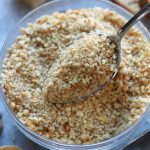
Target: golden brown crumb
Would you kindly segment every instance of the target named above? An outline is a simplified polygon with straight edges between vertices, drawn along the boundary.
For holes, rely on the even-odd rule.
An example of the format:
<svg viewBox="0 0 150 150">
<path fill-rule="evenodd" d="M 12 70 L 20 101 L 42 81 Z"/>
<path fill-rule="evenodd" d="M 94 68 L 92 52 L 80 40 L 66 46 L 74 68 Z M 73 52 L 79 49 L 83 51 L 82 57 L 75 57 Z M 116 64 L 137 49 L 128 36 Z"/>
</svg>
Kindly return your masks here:
<svg viewBox="0 0 150 150">
<path fill-rule="evenodd" d="M 107 36 L 103 35 L 99 35 L 99 33 L 89 33 L 87 34 L 81 34 L 79 38 L 73 42 L 70 46 L 60 52 L 58 59 L 54 62 L 52 66 L 48 72 L 44 83 L 45 83 L 43 88 L 44 94 L 50 102 L 57 103 L 62 103 L 82 100 L 82 97 L 88 96 L 92 92 L 105 83 L 109 81 L 110 77 L 112 76 L 116 69 L 116 55 L 115 50 L 116 46 Z"/>
<path fill-rule="evenodd" d="M 49 103 L 45 97 L 42 90 L 47 73 L 58 57 L 61 50 L 64 49 L 70 45 L 76 40 L 77 34 L 87 33 L 98 30 L 110 34 L 115 34 L 118 30 L 125 22 L 120 16 L 113 12 L 97 8 L 93 8 L 91 9 L 69 10 L 64 13 L 55 13 L 51 15 L 41 17 L 36 22 L 21 30 L 22 34 L 16 39 L 16 41 L 8 51 L 8 53 L 4 61 L 2 77 L 2 85 L 8 103 L 12 108 L 18 118 L 27 126 L 34 131 L 52 140 L 70 144 L 74 144 L 95 143 L 110 138 L 123 131 L 137 121 L 144 112 L 150 100 L 150 52 L 149 48 L 150 46 L 142 34 L 134 28 L 129 31 L 122 41 L 122 60 L 120 69 L 114 81 L 113 81 L 103 90 L 95 95 L 80 103 L 66 104 L 67 105 Z"/>
</svg>

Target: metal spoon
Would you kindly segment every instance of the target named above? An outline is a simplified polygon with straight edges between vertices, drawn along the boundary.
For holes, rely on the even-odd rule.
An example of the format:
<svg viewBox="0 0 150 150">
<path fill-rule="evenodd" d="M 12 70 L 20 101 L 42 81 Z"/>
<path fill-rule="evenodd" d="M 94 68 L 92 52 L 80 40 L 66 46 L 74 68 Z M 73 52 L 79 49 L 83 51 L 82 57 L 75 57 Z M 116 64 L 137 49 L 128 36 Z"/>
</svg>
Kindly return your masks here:
<svg viewBox="0 0 150 150">
<path fill-rule="evenodd" d="M 94 94 L 99 91 L 101 90 L 109 84 L 111 80 L 113 80 L 117 73 L 119 69 L 121 60 L 121 41 L 124 36 L 134 24 L 135 24 L 150 12 L 150 3 L 149 3 L 146 5 L 135 15 L 119 30 L 116 35 L 108 35 L 105 33 L 101 33 L 99 34 L 100 36 L 103 35 L 107 36 L 110 40 L 116 44 L 116 56 L 117 54 L 116 60 L 117 58 L 116 62 L 117 66 L 116 72 L 114 72 L 108 81 L 103 84 L 103 85 L 99 87 L 94 91 L 91 93 Z"/>
</svg>

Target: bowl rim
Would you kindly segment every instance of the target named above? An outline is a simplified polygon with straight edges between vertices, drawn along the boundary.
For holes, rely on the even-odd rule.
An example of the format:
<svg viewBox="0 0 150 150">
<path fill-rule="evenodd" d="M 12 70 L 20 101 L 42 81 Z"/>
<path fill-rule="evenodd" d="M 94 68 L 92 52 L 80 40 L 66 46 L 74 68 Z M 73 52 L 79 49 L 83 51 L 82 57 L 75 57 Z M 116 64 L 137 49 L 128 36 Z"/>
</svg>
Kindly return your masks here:
<svg viewBox="0 0 150 150">
<path fill-rule="evenodd" d="M 127 138 L 133 131 L 133 129 L 137 129 L 148 115 L 148 114 L 150 111 L 150 105 L 148 105 L 145 111 L 137 121 L 132 125 L 126 129 L 122 132 L 106 140 L 92 144 L 66 144 L 54 141 L 51 140 L 33 131 L 25 125 L 17 118 L 15 114 L 11 109 L 8 103 L 4 94 L 3 89 L 4 88 L 0 87 L 0 96 L 4 106 L 8 113 L 13 119 L 14 123 L 29 134 L 30 134 L 44 144 L 44 142 L 50 146 L 56 146 L 59 148 L 93 148 L 93 146 L 96 146 L 97 148 L 106 147 L 110 147 L 113 143 L 114 141 L 116 145 L 119 141 L 118 138 L 124 139 L 125 137 Z M 9 39 L 18 26 L 26 19 L 32 14 L 38 11 L 46 6 L 50 5 L 50 6 L 54 4 L 54 3 L 65 2 L 73 2 L 73 0 L 55 0 L 48 2 L 33 10 L 28 13 L 13 27 L 5 39 L 5 41 L 0 52 L 0 57 L 2 57 L 2 59 L 0 61 L 0 74 L 2 70 L 3 61 L 5 57 L 5 54 L 3 53 L 7 52 L 7 49 L 5 48 Z M 133 15 L 123 8 L 109 1 L 103 0 L 96 0 L 94 1 L 99 1 L 101 3 L 105 3 L 112 6 L 112 7 L 116 8 L 125 13 L 128 17 L 132 17 Z M 139 27 L 137 28 L 142 28 L 142 33 L 144 32 L 146 33 L 147 31 L 147 37 L 145 37 L 150 39 L 150 35 L 149 32 L 144 25 L 140 22 L 138 24 Z M 80 0 L 75 0 L 79 2 Z M 98 6 L 96 6 L 100 8 L 102 7 Z M 84 1 L 84 2 L 87 0 L 81 0 Z M 47 146 L 41 145 L 45 147 Z M 89 1 L 93 1 L 94 0 L 91 0 Z M 29 138 L 31 139 L 30 136 Z M 112 11 L 114 11 L 113 9 Z"/>
</svg>

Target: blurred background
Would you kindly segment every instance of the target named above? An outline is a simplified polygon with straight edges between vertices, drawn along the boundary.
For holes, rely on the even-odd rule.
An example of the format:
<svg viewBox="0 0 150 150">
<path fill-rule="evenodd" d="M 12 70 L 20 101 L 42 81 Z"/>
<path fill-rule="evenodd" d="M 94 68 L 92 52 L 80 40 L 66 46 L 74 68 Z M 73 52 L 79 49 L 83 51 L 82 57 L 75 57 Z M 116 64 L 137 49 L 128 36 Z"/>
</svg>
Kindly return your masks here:
<svg viewBox="0 0 150 150">
<path fill-rule="evenodd" d="M 46 2 L 47 2 L 51 0 L 1 0 L 0 3 L 0 50 L 8 33 L 13 26 L 25 15 L 30 11 L 40 5 Z M 1 101 L 0 102 L 0 146 L 9 145 L 16 145 L 20 147 L 24 150 L 46 150 L 46 149 L 39 146 L 31 141 L 27 138 L 16 128 L 5 109 Z M 150 143 L 149 141 L 150 137 L 150 133 L 146 133 L 145 135 L 140 135 L 142 136 L 141 138 L 134 142 L 126 148 L 123 150 L 150 150 Z M 129 1 L 121 0 L 114 0 L 112 1 L 124 7 L 129 11 L 133 13 L 136 13 L 146 2 L 150 2 L 149 0 L 141 0 L 141 5 L 139 5 L 139 0 L 127 0 Z M 148 17 L 143 19 L 143 22 L 150 32 L 150 16 Z M 148 126 L 149 130 L 150 132 L 150 126 Z"/>
</svg>

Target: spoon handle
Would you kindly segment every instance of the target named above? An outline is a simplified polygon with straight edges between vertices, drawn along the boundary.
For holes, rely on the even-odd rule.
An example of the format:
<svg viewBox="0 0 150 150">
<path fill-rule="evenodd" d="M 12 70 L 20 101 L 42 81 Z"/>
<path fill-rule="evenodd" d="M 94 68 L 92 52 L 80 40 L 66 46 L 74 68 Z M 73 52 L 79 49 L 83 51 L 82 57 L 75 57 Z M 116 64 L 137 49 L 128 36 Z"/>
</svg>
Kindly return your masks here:
<svg viewBox="0 0 150 150">
<path fill-rule="evenodd" d="M 150 12 L 150 3 L 148 3 L 148 4 L 144 6 L 141 10 L 128 21 L 118 32 L 118 34 L 120 38 L 120 41 L 122 39 L 125 34 L 134 24 L 140 20 L 146 15 Z"/>
</svg>

